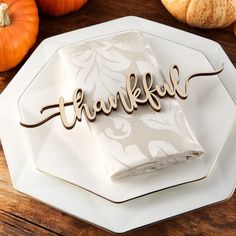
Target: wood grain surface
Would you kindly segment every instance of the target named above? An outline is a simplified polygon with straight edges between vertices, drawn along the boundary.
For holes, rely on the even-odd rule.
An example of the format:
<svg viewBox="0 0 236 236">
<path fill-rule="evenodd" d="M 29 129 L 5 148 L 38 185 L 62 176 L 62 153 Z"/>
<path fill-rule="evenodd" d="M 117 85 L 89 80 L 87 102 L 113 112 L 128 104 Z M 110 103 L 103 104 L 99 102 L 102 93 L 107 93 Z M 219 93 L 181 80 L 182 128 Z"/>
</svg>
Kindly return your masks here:
<svg viewBox="0 0 236 236">
<path fill-rule="evenodd" d="M 89 0 L 87 4 L 77 12 L 61 17 L 52 17 L 40 15 L 40 29 L 36 45 L 29 53 L 28 56 L 32 53 L 36 46 L 44 39 L 51 36 L 92 25 L 125 16 L 132 15 L 138 16 L 168 25 L 209 38 L 220 43 L 235 66 L 236 66 L 236 39 L 233 35 L 231 26 L 225 29 L 219 30 L 205 30 L 193 28 L 179 22 L 169 14 L 158 0 Z M 90 236 L 95 235 L 111 235 L 110 233 L 77 219 L 67 215 L 14 190 L 9 174 L 2 147 L 0 147 L 0 236 L 11 235 L 64 235 L 68 236 L 79 235 L 86 235 Z M 173 236 L 182 235 L 236 235 L 236 194 L 234 194 L 231 199 L 226 202 L 188 213 L 182 215 L 172 219 L 122 235 L 169 235 Z M 4 89 L 24 63 L 27 57 L 23 62 L 15 68 L 7 72 L 0 73 L 0 92 Z"/>
</svg>

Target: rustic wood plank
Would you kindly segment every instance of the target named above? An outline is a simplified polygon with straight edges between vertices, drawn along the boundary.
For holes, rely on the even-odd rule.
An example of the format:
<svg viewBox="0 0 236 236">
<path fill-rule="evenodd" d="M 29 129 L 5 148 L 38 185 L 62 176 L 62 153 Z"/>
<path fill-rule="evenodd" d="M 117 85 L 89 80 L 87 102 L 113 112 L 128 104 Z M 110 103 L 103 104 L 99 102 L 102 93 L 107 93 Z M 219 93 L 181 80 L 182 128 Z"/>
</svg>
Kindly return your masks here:
<svg viewBox="0 0 236 236">
<path fill-rule="evenodd" d="M 16 231 L 19 236 L 19 234 L 36 235 L 46 235 L 50 236 L 59 235 L 58 233 L 51 231 L 51 230 L 40 225 L 32 222 L 21 217 L 17 216 L 12 213 L 9 213 L 5 211 L 1 210 L 0 211 L 0 232 L 6 230 L 7 230 L 10 228 L 10 230 L 15 233 Z M 1 228 L 2 226 L 2 230 Z"/>
<path fill-rule="evenodd" d="M 128 15 L 133 15 L 143 17 L 158 22 L 163 23 L 219 42 L 236 67 L 236 39 L 233 35 L 232 26 L 221 30 L 205 30 L 192 28 L 178 21 L 168 13 L 159 1 L 155 0 L 128 0 L 124 1 L 112 0 L 101 1 L 97 0 L 90 0 L 80 11 L 61 17 L 40 16 L 40 29 L 37 42 L 35 46 L 30 52 L 22 63 L 15 68 L 7 72 L 0 73 L 0 92 L 4 89 L 40 42 L 47 37 L 103 22 Z M 75 235 L 99 235 L 103 236 L 111 234 L 89 224 L 65 214 L 16 191 L 12 186 L 7 166 L 2 148 L 0 146 L 0 235 L 68 235 L 72 236 Z M 173 236 L 186 235 L 221 235 L 232 236 L 236 235 L 236 193 L 230 200 L 224 203 L 181 215 L 175 218 L 141 229 L 125 234 L 126 236 L 143 235 L 169 235 Z"/>
</svg>

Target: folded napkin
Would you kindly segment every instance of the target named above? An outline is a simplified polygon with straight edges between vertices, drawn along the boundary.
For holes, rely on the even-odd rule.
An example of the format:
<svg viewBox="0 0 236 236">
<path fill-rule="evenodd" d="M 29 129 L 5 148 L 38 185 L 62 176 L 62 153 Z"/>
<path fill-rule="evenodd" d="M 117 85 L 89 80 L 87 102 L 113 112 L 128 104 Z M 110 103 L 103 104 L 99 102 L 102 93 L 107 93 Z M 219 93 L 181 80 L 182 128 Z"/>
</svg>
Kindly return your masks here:
<svg viewBox="0 0 236 236">
<path fill-rule="evenodd" d="M 161 98 L 162 108 L 160 112 L 155 112 L 148 104 L 141 106 L 131 114 L 127 114 L 120 105 L 117 110 L 112 112 L 108 117 L 103 114 L 98 114 L 95 122 L 88 122 L 93 133 L 103 162 L 108 174 L 112 179 L 144 173 L 162 168 L 194 158 L 198 157 L 203 153 L 203 149 L 195 137 L 178 102 L 172 98 Z M 74 76 L 74 85 L 84 89 L 86 96 L 86 103 L 90 104 L 102 97 L 106 101 L 109 95 L 113 95 L 121 88 L 125 89 L 125 77 L 131 73 L 135 73 L 141 78 L 147 71 L 153 74 L 155 83 L 163 83 L 164 79 L 161 70 L 149 44 L 140 32 L 133 31 L 129 31 L 86 42 L 71 46 L 65 49 L 64 55 L 67 55 L 67 62 L 70 66 L 68 73 Z"/>
<path fill-rule="evenodd" d="M 175 99 L 166 98 L 162 102 L 162 108 L 161 112 L 154 112 L 151 107 L 147 106 L 140 107 L 131 116 L 120 109 L 119 112 L 111 114 L 109 117 L 98 117 L 96 122 L 92 126 L 96 139 L 108 173 L 112 179 L 139 174 L 167 167 L 171 165 L 186 161 L 193 158 L 198 157 L 203 153 L 203 150 L 192 132 L 180 106 Z"/>
</svg>

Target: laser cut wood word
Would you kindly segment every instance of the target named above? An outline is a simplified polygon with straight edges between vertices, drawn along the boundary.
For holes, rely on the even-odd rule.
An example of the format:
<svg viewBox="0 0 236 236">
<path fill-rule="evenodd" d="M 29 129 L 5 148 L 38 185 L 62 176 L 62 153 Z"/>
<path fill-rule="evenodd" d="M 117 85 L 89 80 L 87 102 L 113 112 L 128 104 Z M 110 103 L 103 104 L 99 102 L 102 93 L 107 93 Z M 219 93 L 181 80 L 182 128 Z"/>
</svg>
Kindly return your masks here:
<svg viewBox="0 0 236 236">
<path fill-rule="evenodd" d="M 129 75 L 126 79 L 126 95 L 120 88 L 115 95 L 110 95 L 106 102 L 103 97 L 94 102 L 90 108 L 88 104 L 84 103 L 85 93 L 81 88 L 78 88 L 74 91 L 72 101 L 66 103 L 63 96 L 59 98 L 59 103 L 46 106 L 41 109 L 41 114 L 53 108 L 58 108 L 58 111 L 42 120 L 36 123 L 28 124 L 23 122 L 19 123 L 26 128 L 34 128 L 42 125 L 57 116 L 60 116 L 63 126 L 67 129 L 71 129 L 75 126 L 76 122 L 82 120 L 82 113 L 90 121 L 94 121 L 98 113 L 102 113 L 108 115 L 114 110 L 116 110 L 118 106 L 118 100 L 126 113 L 131 114 L 137 109 L 139 104 L 144 104 L 148 103 L 155 111 L 159 112 L 161 109 L 161 105 L 160 98 L 164 98 L 166 96 L 173 97 L 176 95 L 182 99 L 186 99 L 188 96 L 188 84 L 191 79 L 197 77 L 217 75 L 222 72 L 224 68 L 223 66 L 218 70 L 211 72 L 204 72 L 191 75 L 185 82 L 183 87 L 180 86 L 180 75 L 178 65 L 173 65 L 169 71 L 169 77 L 170 83 L 165 82 L 161 85 L 153 85 L 153 78 L 150 73 L 146 73 L 142 78 L 142 89 L 137 86 L 138 78 L 135 73 Z M 65 110 L 66 106 L 73 106 L 74 112 L 74 116 L 71 122 L 68 121 Z"/>
</svg>

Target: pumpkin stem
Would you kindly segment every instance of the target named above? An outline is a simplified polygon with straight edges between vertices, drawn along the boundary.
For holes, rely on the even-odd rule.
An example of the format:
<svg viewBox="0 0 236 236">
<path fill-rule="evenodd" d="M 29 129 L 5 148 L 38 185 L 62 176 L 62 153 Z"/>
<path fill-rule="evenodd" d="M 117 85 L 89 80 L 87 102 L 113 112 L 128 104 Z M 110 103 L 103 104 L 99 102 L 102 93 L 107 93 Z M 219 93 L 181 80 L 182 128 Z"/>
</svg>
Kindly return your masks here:
<svg viewBox="0 0 236 236">
<path fill-rule="evenodd" d="M 10 25 L 11 22 L 8 13 L 7 15 L 8 5 L 5 3 L 0 3 L 0 26 L 3 27 L 9 25 Z"/>
</svg>

